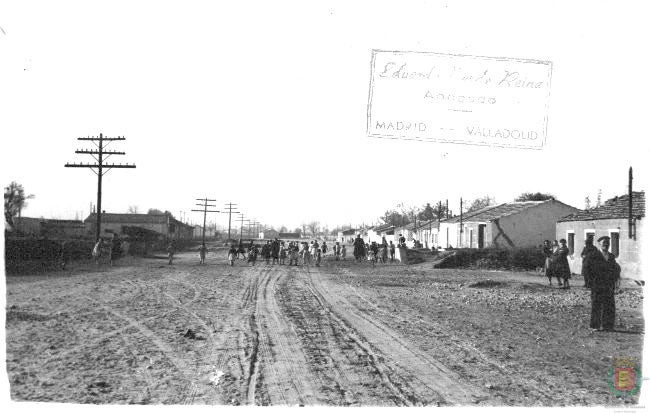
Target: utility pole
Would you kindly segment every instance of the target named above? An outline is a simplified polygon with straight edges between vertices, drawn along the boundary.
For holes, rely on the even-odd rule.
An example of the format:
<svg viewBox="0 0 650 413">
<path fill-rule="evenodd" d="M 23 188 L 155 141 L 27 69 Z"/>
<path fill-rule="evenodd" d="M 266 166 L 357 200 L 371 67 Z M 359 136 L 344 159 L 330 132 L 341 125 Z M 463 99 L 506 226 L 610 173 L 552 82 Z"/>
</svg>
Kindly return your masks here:
<svg viewBox="0 0 650 413">
<path fill-rule="evenodd" d="M 220 213 L 221 211 L 212 210 L 208 210 L 208 207 L 212 207 L 217 206 L 213 204 L 209 204 L 209 202 L 213 202 L 217 200 L 214 199 L 210 199 L 206 198 L 197 198 L 196 201 L 202 201 L 202 203 L 195 204 L 204 208 L 201 210 L 197 209 L 193 209 L 190 211 L 199 212 L 203 212 L 203 216 L 202 239 L 202 244 L 205 244 L 205 235 L 206 217 L 208 212 L 213 213 Z"/>
<path fill-rule="evenodd" d="M 98 178 L 97 191 L 96 222 L 96 241 L 98 241 L 101 233 L 102 195 L 102 176 L 114 168 L 136 168 L 135 164 L 105 164 L 106 159 L 112 155 L 125 155 L 125 152 L 115 151 L 108 151 L 104 148 L 114 141 L 124 141 L 125 137 L 118 137 L 112 138 L 104 137 L 101 132 L 99 137 L 76 138 L 80 141 L 90 141 L 98 148 L 95 150 L 76 150 L 75 153 L 80 154 L 90 154 L 95 160 L 96 164 L 66 163 L 64 167 L 79 168 L 91 168 Z"/>
<path fill-rule="evenodd" d="M 636 239 L 636 231 L 635 220 L 633 216 L 633 185 L 632 187 L 633 179 L 633 172 L 632 167 L 630 167 L 628 177 L 628 239 Z"/>
<path fill-rule="evenodd" d="M 228 203 L 225 205 L 228 211 L 229 218 L 228 225 L 228 241 L 232 240 L 231 239 L 231 216 L 233 213 L 237 214 L 241 213 L 239 212 L 233 211 L 237 208 L 233 208 L 238 204 Z M 222 213 L 226 213 L 225 211 Z"/>
<path fill-rule="evenodd" d="M 448 200 L 448 198 L 446 201 L 446 217 L 448 220 L 449 216 Z"/>
<path fill-rule="evenodd" d="M 460 248 L 463 244 L 463 198 L 461 195 L 460 200 L 460 236 L 458 242 L 458 247 Z"/>
<path fill-rule="evenodd" d="M 247 221 L 243 215 L 243 214 L 239 216 L 240 220 L 240 240 L 242 239 L 243 233 L 243 222 L 246 221 Z"/>
</svg>

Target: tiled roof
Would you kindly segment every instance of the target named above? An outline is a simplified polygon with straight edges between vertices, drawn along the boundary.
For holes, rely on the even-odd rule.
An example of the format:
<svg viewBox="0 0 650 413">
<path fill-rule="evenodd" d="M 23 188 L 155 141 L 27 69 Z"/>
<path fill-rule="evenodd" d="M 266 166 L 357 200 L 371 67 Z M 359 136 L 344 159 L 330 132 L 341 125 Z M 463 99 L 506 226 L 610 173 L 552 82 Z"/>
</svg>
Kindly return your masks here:
<svg viewBox="0 0 650 413">
<path fill-rule="evenodd" d="M 546 201 L 535 201 L 515 202 L 505 203 L 498 205 L 489 206 L 463 215 L 463 222 L 488 222 L 496 219 L 515 214 L 532 207 L 549 202 L 559 202 L 554 200 L 548 200 Z M 456 216 L 445 221 L 451 223 L 460 222 L 460 216 Z"/>
<path fill-rule="evenodd" d="M 599 207 L 574 213 L 559 219 L 558 222 L 573 221 L 596 220 L 605 219 L 628 218 L 629 212 L 629 196 L 628 194 L 608 199 L 604 204 Z M 635 192 L 634 191 L 632 196 L 632 215 L 637 218 L 641 218 L 645 216 L 645 196 L 644 191 Z"/>
<path fill-rule="evenodd" d="M 168 221 L 168 216 L 164 214 L 135 214 L 103 213 L 101 219 L 103 223 L 142 224 L 166 224 Z M 88 216 L 84 222 L 96 222 L 96 214 L 93 213 Z"/>
<path fill-rule="evenodd" d="M 383 224 L 385 225 L 380 225 L 373 228 L 373 230 L 377 233 L 378 233 L 392 229 L 394 226 L 390 224 Z"/>
<path fill-rule="evenodd" d="M 345 230 L 341 231 L 342 235 L 351 235 L 355 234 L 357 230 L 355 229 L 347 229 L 349 230 Z"/>
<path fill-rule="evenodd" d="M 433 220 L 424 222 L 418 222 L 417 230 L 418 229 L 423 229 L 428 230 L 430 226 L 430 228 L 438 228 L 438 220 L 436 219 Z"/>
<path fill-rule="evenodd" d="M 278 235 L 279 238 L 300 238 L 300 233 L 282 233 L 281 231 Z"/>
</svg>

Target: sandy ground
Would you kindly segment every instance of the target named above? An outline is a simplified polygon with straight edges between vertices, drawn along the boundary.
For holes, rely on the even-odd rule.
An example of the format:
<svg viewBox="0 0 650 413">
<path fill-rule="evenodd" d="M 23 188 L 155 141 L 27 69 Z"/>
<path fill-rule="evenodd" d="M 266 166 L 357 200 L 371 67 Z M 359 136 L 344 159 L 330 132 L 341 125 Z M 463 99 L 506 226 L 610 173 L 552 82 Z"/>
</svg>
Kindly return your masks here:
<svg viewBox="0 0 650 413">
<path fill-rule="evenodd" d="M 241 261 L 229 267 L 224 252 L 209 254 L 207 264 L 199 266 L 197 254 L 181 253 L 173 265 L 157 259 L 119 261 L 115 267 L 78 266 L 68 271 L 42 275 L 7 277 L 7 364 L 12 400 L 89 403 L 398 406 L 427 405 L 541 405 L 545 406 L 635 404 L 638 396 L 617 397 L 608 386 L 608 374 L 617 355 L 641 359 L 643 338 L 642 289 L 629 283 L 617 297 L 617 331 L 612 333 L 592 332 L 588 329 L 589 292 L 578 285 L 566 290 L 548 286 L 547 279 L 534 274 L 456 270 L 433 270 L 430 261 L 413 266 L 337 262 L 328 256 L 321 267 L 248 265 Z M 490 279 L 486 286 L 472 284 Z"/>
</svg>

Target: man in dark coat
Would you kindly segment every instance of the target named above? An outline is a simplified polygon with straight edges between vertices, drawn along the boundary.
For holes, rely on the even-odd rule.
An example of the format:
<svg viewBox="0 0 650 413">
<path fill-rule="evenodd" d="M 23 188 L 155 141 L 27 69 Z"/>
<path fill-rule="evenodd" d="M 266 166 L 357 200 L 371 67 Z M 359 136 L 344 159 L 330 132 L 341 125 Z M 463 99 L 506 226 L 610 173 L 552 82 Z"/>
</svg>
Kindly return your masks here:
<svg viewBox="0 0 650 413">
<path fill-rule="evenodd" d="M 355 258 L 357 261 L 359 260 L 365 255 L 363 250 L 364 248 L 364 243 L 363 239 L 361 239 L 360 235 L 357 235 L 357 237 L 354 241 L 353 247 L 354 246 L 353 254 Z"/>
<path fill-rule="evenodd" d="M 592 255 L 599 253 L 598 249 L 593 245 L 593 237 L 588 237 L 585 241 L 585 245 L 581 253 L 582 263 L 582 267 L 581 274 L 584 279 L 584 286 L 587 288 L 591 288 L 591 281 L 589 278 L 587 269 L 590 267 L 588 262 Z"/>
<path fill-rule="evenodd" d="M 600 330 L 611 331 L 614 329 L 615 317 L 615 300 L 614 295 L 616 286 L 619 284 L 621 268 L 616 261 L 614 255 L 608 251 L 610 244 L 610 237 L 604 236 L 598 239 L 599 247 L 599 251 L 591 255 L 587 261 L 586 275 L 591 281 L 591 296 L 592 306 L 590 327 L 595 330 Z"/>
</svg>

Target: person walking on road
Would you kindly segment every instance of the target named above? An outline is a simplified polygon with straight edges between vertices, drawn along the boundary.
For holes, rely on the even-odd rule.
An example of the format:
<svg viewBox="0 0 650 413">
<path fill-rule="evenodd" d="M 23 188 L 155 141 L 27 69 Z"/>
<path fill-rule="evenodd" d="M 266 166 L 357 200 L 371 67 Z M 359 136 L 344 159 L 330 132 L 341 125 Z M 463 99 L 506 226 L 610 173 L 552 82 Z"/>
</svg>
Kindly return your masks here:
<svg viewBox="0 0 650 413">
<path fill-rule="evenodd" d="M 599 253 L 598 249 L 593 245 L 593 237 L 589 236 L 585 241 L 585 245 L 581 253 L 582 263 L 581 271 L 581 275 L 583 276 L 585 288 L 591 288 L 591 280 L 588 275 L 589 261 L 594 253 Z"/>
<path fill-rule="evenodd" d="M 168 265 L 172 265 L 175 252 L 175 247 L 173 242 L 169 242 L 167 249 L 168 257 Z"/>
<path fill-rule="evenodd" d="M 591 256 L 587 262 L 587 275 L 591 281 L 591 302 L 592 304 L 590 326 L 593 330 L 613 331 L 615 322 L 615 289 L 620 286 L 620 278 L 621 268 L 617 262 L 614 255 L 608 251 L 610 244 L 610 239 L 607 235 L 598 239 L 599 247 L 599 251 Z"/>
<path fill-rule="evenodd" d="M 549 281 L 553 277 L 555 277 L 559 286 L 562 286 L 561 275 L 557 270 L 557 259 L 559 256 L 558 252 L 560 248 L 558 241 L 554 240 L 552 245 L 551 252 L 549 267 L 549 274 L 546 275 L 549 277 Z"/>
<path fill-rule="evenodd" d="M 203 243 L 199 249 L 200 260 L 200 264 L 205 264 L 205 261 L 207 252 L 207 248 L 205 244 Z"/>
<path fill-rule="evenodd" d="M 389 244 L 389 250 L 390 258 L 390 262 L 393 263 L 395 258 L 395 243 L 394 245 L 392 239 Z"/>
<path fill-rule="evenodd" d="M 341 247 L 341 258 L 344 262 L 345 261 L 346 253 L 346 246 L 344 243 Z"/>
<path fill-rule="evenodd" d="M 228 259 L 231 267 L 232 265 L 233 267 L 234 263 L 235 259 L 238 259 L 239 251 L 240 250 L 233 245 L 235 244 L 231 244 L 230 248 L 228 252 Z"/>
<path fill-rule="evenodd" d="M 569 285 L 569 281 L 571 274 L 570 267 L 568 261 L 569 250 L 566 244 L 566 240 L 561 238 L 559 247 L 554 253 L 554 270 L 556 276 L 562 279 L 562 287 L 566 289 L 570 288 Z"/>
<path fill-rule="evenodd" d="M 543 243 L 543 247 L 542 252 L 545 258 L 544 271 L 545 276 L 549 279 L 549 285 L 552 286 L 553 269 L 552 268 L 552 259 L 553 251 L 551 247 L 551 244 L 549 240 L 545 240 Z"/>
<path fill-rule="evenodd" d="M 257 245 L 253 244 L 251 240 L 251 244 L 248 251 L 248 262 L 253 266 L 254 266 L 257 258 L 258 253 L 258 249 Z"/>
<path fill-rule="evenodd" d="M 353 253 L 355 260 L 359 261 L 365 257 L 365 248 L 363 239 L 361 239 L 360 235 L 357 235 L 356 239 L 354 240 L 353 247 Z"/>
<path fill-rule="evenodd" d="M 285 265 L 285 260 L 287 256 L 287 250 L 285 249 L 284 242 L 281 242 L 279 248 L 279 264 L 281 265 Z"/>
</svg>

